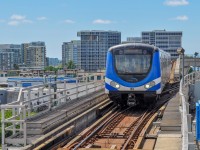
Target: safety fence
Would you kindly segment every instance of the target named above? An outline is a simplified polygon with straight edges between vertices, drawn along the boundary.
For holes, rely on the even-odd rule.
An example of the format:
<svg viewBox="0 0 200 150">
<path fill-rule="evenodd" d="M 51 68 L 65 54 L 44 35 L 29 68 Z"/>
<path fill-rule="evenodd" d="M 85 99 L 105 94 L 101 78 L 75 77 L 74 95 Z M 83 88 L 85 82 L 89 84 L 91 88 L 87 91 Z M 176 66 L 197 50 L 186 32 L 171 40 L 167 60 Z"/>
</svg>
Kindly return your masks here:
<svg viewBox="0 0 200 150">
<path fill-rule="evenodd" d="M 76 83 L 67 83 L 67 80 L 53 82 L 41 85 L 33 86 L 25 88 L 21 88 L 17 100 L 11 103 L 5 105 L 1 105 L 1 110 L 2 120 L 1 118 L 2 126 L 2 149 L 5 149 L 7 143 L 15 143 L 18 145 L 23 145 L 23 146 L 27 145 L 27 129 L 26 125 L 27 120 L 33 119 L 34 117 L 38 117 L 42 115 L 65 105 L 69 102 L 80 98 L 96 92 L 102 90 L 104 87 L 104 78 L 103 74 L 92 75 L 80 77 L 75 78 Z M 12 115 L 10 117 L 6 116 L 7 111 Z"/>
<path fill-rule="evenodd" d="M 189 97 L 189 86 L 195 84 L 195 82 L 200 80 L 200 72 L 193 72 L 185 76 L 184 77 L 181 81 L 180 84 L 180 92 L 179 90 L 180 98 L 180 106 L 182 121 L 182 150 L 193 150 L 194 148 L 194 136 L 192 132 L 191 121 L 191 114 L 189 112 L 189 105 L 190 105 L 188 101 Z"/>
</svg>

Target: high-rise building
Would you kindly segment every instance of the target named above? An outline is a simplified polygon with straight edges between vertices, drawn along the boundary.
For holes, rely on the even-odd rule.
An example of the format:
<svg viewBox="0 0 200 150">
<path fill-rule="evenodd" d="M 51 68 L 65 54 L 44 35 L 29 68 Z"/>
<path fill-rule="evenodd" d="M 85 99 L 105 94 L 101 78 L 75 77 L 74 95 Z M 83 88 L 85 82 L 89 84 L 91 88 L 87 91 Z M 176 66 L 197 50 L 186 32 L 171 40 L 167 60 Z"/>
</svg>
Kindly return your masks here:
<svg viewBox="0 0 200 150">
<path fill-rule="evenodd" d="M 136 43 L 142 43 L 142 38 L 140 37 L 127 37 L 127 42 Z"/>
<path fill-rule="evenodd" d="M 76 66 L 77 66 L 78 62 L 78 57 L 80 56 L 78 56 L 80 53 L 80 42 L 81 44 L 80 40 L 73 40 L 70 42 L 64 42 L 62 46 L 62 65 L 64 66 L 71 60 L 73 61 Z"/>
<path fill-rule="evenodd" d="M 45 42 L 37 41 L 39 42 L 32 42 L 28 44 L 28 47 L 26 47 L 26 56 L 24 58 L 26 57 L 26 66 L 29 67 L 40 67 L 41 69 L 45 69 L 44 68 L 46 64 L 46 49 Z"/>
<path fill-rule="evenodd" d="M 29 43 L 22 43 L 21 46 L 22 60 L 22 64 L 26 65 L 27 57 L 27 52 L 29 45 Z"/>
<path fill-rule="evenodd" d="M 57 58 L 52 58 L 46 57 L 46 66 L 54 66 L 54 67 L 59 65 L 60 63 L 59 59 Z"/>
<path fill-rule="evenodd" d="M 21 45 L 15 44 L 0 44 L 0 48 L 1 58 L 2 58 L 1 60 L 2 64 L 1 62 L 0 66 L 1 64 L 0 68 L 4 68 L 4 70 L 7 69 L 5 70 L 17 69 L 13 66 L 17 66 L 21 63 L 22 63 Z"/>
<path fill-rule="evenodd" d="M 145 43 L 151 44 L 156 46 L 170 53 L 172 57 L 172 59 L 174 59 L 178 58 L 177 48 L 182 47 L 182 32 L 180 31 L 170 31 L 160 30 L 157 30 L 153 31 L 142 32 L 142 42 Z"/>
<path fill-rule="evenodd" d="M 126 41 L 122 41 L 122 44 L 131 43 L 142 43 L 142 38 L 140 37 L 127 37 L 127 40 Z"/>
<path fill-rule="evenodd" d="M 0 52 L 0 70 L 10 70 L 14 69 L 14 63 L 15 65 L 14 61 L 15 53 L 13 52 Z"/>
<path fill-rule="evenodd" d="M 81 38 L 80 58 L 78 60 L 78 68 L 84 69 L 86 71 L 96 71 L 99 69 L 105 69 L 106 63 L 106 56 L 107 52 L 110 47 L 121 43 L 121 32 L 115 31 L 104 31 L 94 30 L 90 31 L 86 30 L 87 31 L 81 31 L 76 34 Z"/>
<path fill-rule="evenodd" d="M 48 67 L 46 66 L 50 66 L 49 63 L 49 57 L 46 57 L 46 62 L 45 66 Z"/>
<path fill-rule="evenodd" d="M 14 63 L 16 64 L 20 64 L 22 62 L 21 45 L 19 44 L 0 44 L 0 52 L 5 52 L 3 53 L 10 52 L 8 53 L 13 52 L 14 54 Z"/>
</svg>

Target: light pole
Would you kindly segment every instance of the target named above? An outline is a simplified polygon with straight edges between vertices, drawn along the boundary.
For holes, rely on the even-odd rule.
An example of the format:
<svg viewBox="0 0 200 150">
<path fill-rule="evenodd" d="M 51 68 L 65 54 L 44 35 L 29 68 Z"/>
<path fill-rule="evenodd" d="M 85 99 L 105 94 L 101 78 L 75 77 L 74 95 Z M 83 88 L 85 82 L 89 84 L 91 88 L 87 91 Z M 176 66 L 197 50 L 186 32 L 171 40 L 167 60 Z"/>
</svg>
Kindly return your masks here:
<svg viewBox="0 0 200 150">
<path fill-rule="evenodd" d="M 194 59 L 195 57 L 194 62 L 195 62 L 194 67 L 195 73 L 197 69 L 196 66 L 196 58 L 199 53 L 197 52 L 194 53 Z"/>
<path fill-rule="evenodd" d="M 183 82 L 182 82 L 184 85 L 184 54 L 185 50 L 181 47 L 177 49 L 177 53 L 180 55 L 182 55 L 182 76 Z"/>
</svg>

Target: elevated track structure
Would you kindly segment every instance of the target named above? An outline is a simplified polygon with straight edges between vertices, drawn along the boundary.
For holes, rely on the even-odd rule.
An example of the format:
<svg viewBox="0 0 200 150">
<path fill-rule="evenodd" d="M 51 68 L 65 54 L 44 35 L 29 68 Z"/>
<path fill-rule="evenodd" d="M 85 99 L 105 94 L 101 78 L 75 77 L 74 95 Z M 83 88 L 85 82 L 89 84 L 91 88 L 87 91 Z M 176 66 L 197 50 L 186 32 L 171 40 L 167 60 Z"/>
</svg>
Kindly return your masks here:
<svg viewBox="0 0 200 150">
<path fill-rule="evenodd" d="M 43 85 L 34 86 L 25 88 L 21 88 L 19 94 L 17 101 L 5 105 L 1 105 L 2 123 L 2 149 L 8 149 L 13 147 L 21 149 L 22 147 L 26 147 L 28 145 L 34 145 L 40 144 L 40 142 L 36 143 L 38 139 L 46 139 L 50 138 L 53 134 L 45 137 L 45 135 L 49 133 L 54 129 L 62 124 L 66 121 L 71 119 L 75 117 L 94 106 L 99 104 L 99 103 L 103 102 L 100 106 L 105 104 L 107 97 L 104 93 L 104 83 L 103 74 L 100 78 L 99 75 L 90 75 L 92 76 L 76 77 L 76 83 L 67 83 L 67 81 L 59 81 L 53 82 Z M 12 116 L 6 119 L 6 112 L 11 112 Z M 97 80 L 98 77 L 101 80 Z M 89 116 L 92 118 L 93 116 Z"/>
</svg>

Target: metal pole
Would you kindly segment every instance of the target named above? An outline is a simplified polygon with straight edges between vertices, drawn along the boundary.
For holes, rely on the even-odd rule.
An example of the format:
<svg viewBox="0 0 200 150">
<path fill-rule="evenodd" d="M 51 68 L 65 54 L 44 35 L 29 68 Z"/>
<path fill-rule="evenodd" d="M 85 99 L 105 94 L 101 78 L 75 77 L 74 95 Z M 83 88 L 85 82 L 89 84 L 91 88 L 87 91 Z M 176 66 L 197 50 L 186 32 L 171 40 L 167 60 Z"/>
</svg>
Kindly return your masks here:
<svg viewBox="0 0 200 150">
<path fill-rule="evenodd" d="M 183 59 L 182 57 L 182 76 L 183 82 L 182 82 L 184 86 L 184 51 L 182 54 Z"/>
<path fill-rule="evenodd" d="M 57 75 L 56 74 L 55 78 L 54 91 L 55 95 L 54 93 L 54 99 L 57 99 L 57 92 L 56 94 L 57 90 L 57 81 L 56 83 L 57 79 Z"/>
<path fill-rule="evenodd" d="M 181 69 L 180 65 L 181 61 L 181 55 L 179 53 L 179 79 L 181 79 Z"/>
<path fill-rule="evenodd" d="M 23 109 L 23 121 L 24 119 L 23 126 L 23 130 L 24 136 L 23 134 L 24 138 L 24 146 L 28 145 L 27 144 L 27 140 L 26 142 L 27 138 L 27 131 L 26 120 L 25 122 L 26 118 L 26 111 L 24 107 Z"/>
<path fill-rule="evenodd" d="M 5 113 L 3 107 L 1 110 L 1 115 L 3 116 L 1 116 L 2 128 L 1 126 L 2 130 L 2 149 L 5 149 Z"/>
<path fill-rule="evenodd" d="M 29 88 L 28 93 L 28 116 L 30 116 L 31 112 L 31 103 L 30 105 L 31 101 L 30 103 L 31 97 L 31 90 Z"/>
<path fill-rule="evenodd" d="M 195 61 L 194 70 L 196 73 L 196 54 L 195 56 L 195 60 L 193 61 Z"/>
</svg>

